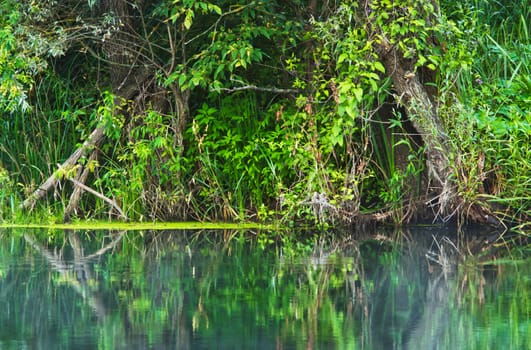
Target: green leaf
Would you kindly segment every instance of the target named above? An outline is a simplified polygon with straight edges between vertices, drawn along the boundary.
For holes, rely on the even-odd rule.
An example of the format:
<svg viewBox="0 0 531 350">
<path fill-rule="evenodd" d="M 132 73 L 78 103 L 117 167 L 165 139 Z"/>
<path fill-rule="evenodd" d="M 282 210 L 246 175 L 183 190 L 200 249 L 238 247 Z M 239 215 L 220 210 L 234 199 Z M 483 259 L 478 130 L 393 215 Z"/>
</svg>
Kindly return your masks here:
<svg viewBox="0 0 531 350">
<path fill-rule="evenodd" d="M 210 10 L 214 12 L 219 15 L 223 14 L 222 13 L 222 11 L 220 7 L 216 5 L 212 4 L 209 4 Z"/>
<path fill-rule="evenodd" d="M 353 92 L 355 97 L 358 102 L 362 102 L 363 94 L 363 89 L 359 87 L 357 87 L 353 89 Z"/>
<path fill-rule="evenodd" d="M 186 15 L 184 20 L 183 23 L 184 28 L 188 30 L 189 29 L 191 28 L 193 20 L 194 14 L 194 13 L 192 10 L 188 9 L 186 11 Z"/>
<path fill-rule="evenodd" d="M 180 88 L 181 87 L 185 85 L 187 78 L 185 74 L 180 74 L 178 80 Z"/>
<path fill-rule="evenodd" d="M 349 55 L 347 53 L 343 53 L 341 54 L 340 54 L 337 60 L 337 64 L 340 64 L 345 61 L 349 58 Z"/>
<path fill-rule="evenodd" d="M 377 61 L 378 62 L 374 62 L 374 67 L 376 70 L 382 72 L 380 73 L 385 73 L 385 68 L 382 63 Z"/>
<path fill-rule="evenodd" d="M 153 141 L 153 146 L 157 148 L 161 148 L 162 147 L 166 144 L 166 140 L 162 137 L 161 136 L 157 136 Z"/>
</svg>

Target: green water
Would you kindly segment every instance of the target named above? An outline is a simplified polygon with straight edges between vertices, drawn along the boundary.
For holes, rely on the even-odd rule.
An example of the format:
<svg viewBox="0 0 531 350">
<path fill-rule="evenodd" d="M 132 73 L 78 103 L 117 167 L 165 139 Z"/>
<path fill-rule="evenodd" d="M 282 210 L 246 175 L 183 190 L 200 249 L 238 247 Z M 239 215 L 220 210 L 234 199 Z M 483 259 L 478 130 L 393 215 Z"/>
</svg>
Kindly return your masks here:
<svg viewBox="0 0 531 350">
<path fill-rule="evenodd" d="M 530 259 L 520 255 L 516 261 L 507 260 L 499 264 L 481 264 L 469 261 L 444 269 L 433 263 L 429 264 L 426 253 L 433 248 L 431 232 L 408 235 L 398 247 L 381 238 L 372 240 L 343 237 L 337 241 L 323 240 L 307 232 L 309 240 L 303 243 L 289 235 L 282 236 L 254 231 L 71 231 L 35 229 L 3 229 L 0 237 L 0 349 L 528 349 L 531 342 Z"/>
</svg>

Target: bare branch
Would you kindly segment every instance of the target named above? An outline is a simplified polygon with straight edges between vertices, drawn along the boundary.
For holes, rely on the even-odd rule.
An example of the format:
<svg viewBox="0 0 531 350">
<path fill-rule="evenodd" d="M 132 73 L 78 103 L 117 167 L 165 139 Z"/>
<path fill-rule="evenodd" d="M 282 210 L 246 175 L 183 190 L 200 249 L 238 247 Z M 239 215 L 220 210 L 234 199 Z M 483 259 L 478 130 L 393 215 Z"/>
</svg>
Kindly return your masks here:
<svg viewBox="0 0 531 350">
<path fill-rule="evenodd" d="M 260 87 L 253 85 L 245 85 L 243 86 L 231 88 L 223 88 L 213 89 L 210 91 L 222 91 L 230 93 L 247 90 L 263 92 L 282 94 L 295 94 L 300 93 L 300 90 L 294 89 L 288 89 L 269 87 Z"/>
<path fill-rule="evenodd" d="M 88 153 L 89 151 L 98 146 L 104 137 L 104 127 L 97 127 L 91 134 L 81 147 L 79 147 L 59 168 L 63 168 L 71 166 L 77 163 L 80 158 Z M 29 208 L 32 209 L 38 200 L 45 196 L 48 191 L 52 188 L 55 187 L 59 180 L 59 170 L 57 170 L 21 204 L 21 208 L 25 209 Z"/>
<path fill-rule="evenodd" d="M 114 208 L 117 210 L 121 217 L 125 219 L 126 220 L 128 219 L 126 215 L 124 213 L 119 205 L 113 200 L 96 191 L 77 180 L 72 178 L 68 178 L 68 180 L 72 182 L 75 186 L 79 187 L 83 190 L 88 192 L 103 200 L 109 204 Z"/>
</svg>

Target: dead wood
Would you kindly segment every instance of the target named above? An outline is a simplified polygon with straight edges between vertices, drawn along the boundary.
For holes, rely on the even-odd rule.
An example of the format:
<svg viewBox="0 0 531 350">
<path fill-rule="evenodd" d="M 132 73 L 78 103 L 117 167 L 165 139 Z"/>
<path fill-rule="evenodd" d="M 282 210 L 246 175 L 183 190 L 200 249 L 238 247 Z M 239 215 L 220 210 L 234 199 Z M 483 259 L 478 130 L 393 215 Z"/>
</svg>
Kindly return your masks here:
<svg viewBox="0 0 531 350">
<path fill-rule="evenodd" d="M 79 186 L 75 186 L 69 200 L 63 216 L 63 222 L 69 222 L 72 214 L 78 214 L 79 203 L 83 192 L 83 188 Z M 97 150 L 93 150 L 89 157 L 87 162 L 78 173 L 76 177 L 77 181 L 84 184 L 85 183 L 89 173 L 89 167 L 85 166 L 90 162 L 95 160 L 97 156 Z"/>
<path fill-rule="evenodd" d="M 115 209 L 116 209 L 120 216 L 126 220 L 128 219 L 126 215 L 124 213 L 119 205 L 113 200 L 96 191 L 82 183 L 72 178 L 69 178 L 70 181 L 73 182 L 75 186 L 94 195 L 103 200 L 109 204 Z"/>
<path fill-rule="evenodd" d="M 43 198 L 51 189 L 56 187 L 61 178 L 60 174 L 65 168 L 67 169 L 77 164 L 80 158 L 86 156 L 91 151 L 98 147 L 104 138 L 104 130 L 102 126 L 100 126 L 93 131 L 85 142 L 74 152 L 71 155 L 66 161 L 61 164 L 58 170 L 57 170 L 30 195 L 21 205 L 21 209 L 33 209 L 37 201 Z"/>
</svg>

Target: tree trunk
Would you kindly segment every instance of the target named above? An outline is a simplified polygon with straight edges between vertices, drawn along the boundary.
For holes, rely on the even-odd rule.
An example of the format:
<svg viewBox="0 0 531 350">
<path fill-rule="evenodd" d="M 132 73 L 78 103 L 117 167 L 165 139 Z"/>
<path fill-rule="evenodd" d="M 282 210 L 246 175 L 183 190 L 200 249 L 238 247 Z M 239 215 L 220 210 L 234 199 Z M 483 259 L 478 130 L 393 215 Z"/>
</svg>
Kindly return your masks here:
<svg viewBox="0 0 531 350">
<path fill-rule="evenodd" d="M 434 207 L 436 216 L 446 220 L 451 217 L 457 198 L 456 186 L 451 179 L 453 170 L 449 160 L 450 149 L 448 143 L 449 139 L 445 132 L 441 121 L 426 89 L 420 81 L 418 76 L 401 58 L 401 54 L 387 42 L 382 42 L 377 49 L 380 59 L 393 82 L 397 97 L 397 102 L 405 107 L 409 120 L 420 135 L 426 147 L 426 160 L 429 176 L 432 182 L 429 188 L 437 192 L 437 197 L 428 203 Z"/>
<path fill-rule="evenodd" d="M 375 37 L 374 46 L 380 61 L 384 66 L 393 83 L 396 102 L 403 106 L 407 113 L 407 117 L 420 136 L 426 148 L 426 163 L 429 179 L 426 190 L 432 196 L 428 203 L 434 211 L 435 217 L 446 221 L 453 216 L 458 201 L 457 188 L 452 179 L 453 169 L 450 160 L 451 151 L 448 137 L 431 96 L 419 77 L 414 57 L 405 58 L 399 47 L 398 43 L 414 33 L 386 33 L 386 26 L 399 23 L 403 26 L 408 26 L 406 17 L 407 11 L 397 5 L 393 4 L 391 10 L 377 3 L 373 9 L 373 0 L 364 0 L 362 19 L 365 18 L 367 28 L 372 32 L 371 36 Z M 426 23 L 430 23 L 438 10 L 437 3 L 432 4 L 434 13 L 424 11 L 422 2 L 415 5 L 419 10 L 419 14 L 424 13 Z M 375 17 L 370 15 L 374 11 L 389 11 L 388 16 L 380 18 L 377 12 Z M 394 39 L 397 43 L 390 42 L 389 35 L 394 35 Z M 378 23 L 379 19 L 388 23 Z M 400 18 L 406 21 L 399 22 Z"/>
</svg>

